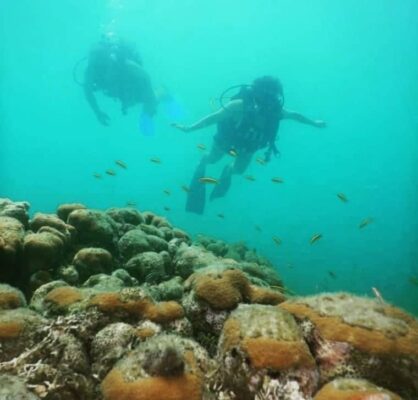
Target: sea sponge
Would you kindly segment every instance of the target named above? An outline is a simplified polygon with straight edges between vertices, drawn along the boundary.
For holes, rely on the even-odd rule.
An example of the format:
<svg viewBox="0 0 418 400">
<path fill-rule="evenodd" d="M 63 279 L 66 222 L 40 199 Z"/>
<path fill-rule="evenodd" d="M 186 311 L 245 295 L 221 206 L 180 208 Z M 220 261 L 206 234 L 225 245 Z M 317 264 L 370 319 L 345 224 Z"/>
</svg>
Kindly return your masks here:
<svg viewBox="0 0 418 400">
<path fill-rule="evenodd" d="M 223 380 L 223 385 L 241 399 L 252 399 L 254 395 L 252 393 L 260 388 L 258 384 L 254 387 L 254 378 L 260 385 L 267 372 L 280 376 L 279 380 L 282 385 L 294 380 L 298 385 L 300 393 L 306 395 L 312 395 L 318 384 L 318 376 L 315 362 L 296 322 L 290 313 L 284 312 L 277 307 L 265 305 L 250 305 L 240 304 L 237 309 L 233 311 L 225 323 L 219 342 L 218 351 L 218 358 L 222 364 Z"/>
<path fill-rule="evenodd" d="M 26 306 L 26 301 L 23 293 L 19 290 L 9 285 L 5 284 L 0 284 L 0 310 L 13 309 Z"/>
<path fill-rule="evenodd" d="M 321 374 L 321 380 L 325 382 L 342 375 L 365 378 L 396 392 L 406 399 L 415 399 L 418 392 L 418 322 L 412 317 L 400 310 L 375 300 L 360 297 L 345 293 L 328 293 L 315 296 L 292 299 L 279 305 L 279 307 L 287 310 L 295 315 L 305 329 L 306 337 L 315 355 Z"/>
<path fill-rule="evenodd" d="M 315 395 L 314 400 L 402 400 L 401 397 L 391 392 L 362 379 L 354 379 L 340 378 L 334 380 L 326 385 Z"/>
<path fill-rule="evenodd" d="M 248 279 L 243 272 L 236 269 L 229 269 L 221 265 L 214 265 L 201 269 L 190 276 L 185 285 L 191 286 L 195 294 L 196 298 L 209 304 L 214 310 L 230 310 L 235 308 L 238 304 L 249 300 L 251 291 Z"/>
<path fill-rule="evenodd" d="M 44 232 L 40 233 L 28 234 L 24 240 L 24 252 L 28 267 L 31 273 L 41 270 L 45 270 L 54 269 L 59 266 L 63 254 L 64 244 L 62 240 L 57 236 L 49 232 Z"/>
<path fill-rule="evenodd" d="M 117 364 L 106 377 L 102 383 L 102 392 L 105 400 L 201 400 L 203 391 L 203 375 L 207 370 L 210 363 L 205 350 L 192 341 L 172 335 L 158 335 L 142 343 Z"/>
<path fill-rule="evenodd" d="M 111 273 L 113 266 L 113 259 L 112 254 L 108 251 L 104 249 L 100 248 L 83 248 L 76 253 L 73 260 L 73 264 L 76 268 L 79 274 L 81 281 L 85 281 L 89 276 L 102 273 Z"/>
</svg>

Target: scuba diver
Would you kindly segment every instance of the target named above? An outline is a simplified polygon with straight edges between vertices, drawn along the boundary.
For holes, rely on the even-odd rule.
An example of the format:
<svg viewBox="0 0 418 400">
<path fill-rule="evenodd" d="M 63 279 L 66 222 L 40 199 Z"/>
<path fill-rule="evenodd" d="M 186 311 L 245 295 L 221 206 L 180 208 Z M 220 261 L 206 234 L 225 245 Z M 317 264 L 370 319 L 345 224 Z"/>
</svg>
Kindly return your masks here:
<svg viewBox="0 0 418 400">
<path fill-rule="evenodd" d="M 206 116 L 192 125 L 172 124 L 172 126 L 184 132 L 190 132 L 217 124 L 217 130 L 210 153 L 204 156 L 195 171 L 187 197 L 186 211 L 203 214 L 205 205 L 206 194 L 205 185 L 198 180 L 205 176 L 206 165 L 218 162 L 224 155 L 229 153 L 234 156 L 234 163 L 225 167 L 210 196 L 211 200 L 222 197 L 226 194 L 231 185 L 232 175 L 237 174 L 243 174 L 249 165 L 255 152 L 261 149 L 266 149 L 265 156 L 265 162 L 270 161 L 272 155 L 277 155 L 278 151 L 275 143 L 281 119 L 289 119 L 323 129 L 327 125 L 321 120 L 312 120 L 299 113 L 284 109 L 284 98 L 282 85 L 279 80 L 271 76 L 264 76 L 257 79 L 250 85 L 240 85 L 229 88 L 220 97 L 221 108 L 217 111 Z M 239 93 L 231 98 L 229 102 L 223 103 L 226 93 L 238 87 L 240 88 Z"/>
<path fill-rule="evenodd" d="M 158 102 L 148 74 L 144 69 L 141 58 L 133 46 L 127 42 L 112 35 L 103 35 L 101 40 L 92 48 L 87 58 L 87 64 L 82 85 L 84 89 L 85 97 L 100 123 L 106 127 L 111 123 L 108 115 L 100 109 L 94 92 L 100 91 L 104 94 L 120 101 L 122 114 L 126 114 L 127 110 L 134 105 L 143 104 L 142 112 L 139 123 L 141 131 L 145 134 L 152 134 L 154 129 L 152 118 L 156 111 Z"/>
</svg>

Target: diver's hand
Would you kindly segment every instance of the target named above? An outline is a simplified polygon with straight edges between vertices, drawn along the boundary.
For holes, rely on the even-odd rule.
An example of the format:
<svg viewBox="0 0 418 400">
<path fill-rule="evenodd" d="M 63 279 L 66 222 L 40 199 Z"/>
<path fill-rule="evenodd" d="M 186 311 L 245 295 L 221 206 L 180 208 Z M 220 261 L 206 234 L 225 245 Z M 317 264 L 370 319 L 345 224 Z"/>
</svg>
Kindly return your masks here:
<svg viewBox="0 0 418 400">
<path fill-rule="evenodd" d="M 319 120 L 315 120 L 314 122 L 314 126 L 319 128 L 323 128 L 327 127 L 327 123 L 325 121 Z"/>
<path fill-rule="evenodd" d="M 98 112 L 96 115 L 98 120 L 101 124 L 105 126 L 109 126 L 110 124 L 110 119 L 108 115 L 106 113 L 102 112 Z"/>
<path fill-rule="evenodd" d="M 191 128 L 189 126 L 176 123 L 171 123 L 171 126 L 175 128 L 184 132 L 190 132 L 191 130 Z"/>
</svg>

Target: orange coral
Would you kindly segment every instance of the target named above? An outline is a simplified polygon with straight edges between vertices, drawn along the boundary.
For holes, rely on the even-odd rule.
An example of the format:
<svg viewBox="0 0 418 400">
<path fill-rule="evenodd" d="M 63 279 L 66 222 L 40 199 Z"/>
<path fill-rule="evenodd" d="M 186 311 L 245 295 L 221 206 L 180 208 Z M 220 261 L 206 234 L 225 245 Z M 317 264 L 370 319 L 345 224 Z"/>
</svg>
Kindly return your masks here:
<svg viewBox="0 0 418 400">
<path fill-rule="evenodd" d="M 0 339 L 12 339 L 18 337 L 22 332 L 24 328 L 23 324 L 18 322 L 0 322 Z"/>
<path fill-rule="evenodd" d="M 59 287 L 52 290 L 46 295 L 45 300 L 53 303 L 57 306 L 61 308 L 63 307 L 67 307 L 73 304 L 82 300 L 82 295 L 78 289 L 68 286 Z"/>
<path fill-rule="evenodd" d="M 197 376 L 190 374 L 186 374 L 175 377 L 151 377 L 128 382 L 124 380 L 121 372 L 114 368 L 106 377 L 102 383 L 102 391 L 105 400 L 197 400 L 201 400 L 202 394 L 201 381 Z"/>
<path fill-rule="evenodd" d="M 286 369 L 296 367 L 311 367 L 315 365 L 314 359 L 312 357 L 306 344 L 301 341 L 281 341 L 270 338 L 245 338 L 242 343 L 242 347 L 248 355 L 251 361 L 252 366 L 258 368 L 273 368 L 277 370 Z"/>
<path fill-rule="evenodd" d="M 398 317 L 402 316 L 405 321 L 409 323 L 410 329 L 406 335 L 394 338 L 390 338 L 380 331 L 375 330 L 371 330 L 361 327 L 349 325 L 337 317 L 322 316 L 310 307 L 306 305 L 298 303 L 283 303 L 279 306 L 300 318 L 307 318 L 314 323 L 324 338 L 328 340 L 350 343 L 355 347 L 363 351 L 378 354 L 386 354 L 391 353 L 409 355 L 418 355 L 418 323 L 405 315 L 399 310 L 388 307 L 386 311 Z"/>
<path fill-rule="evenodd" d="M 250 286 L 247 278 L 241 271 L 235 270 L 227 270 L 215 277 L 209 274 L 205 275 L 196 275 L 194 283 L 194 289 L 197 297 L 209 303 L 214 309 L 221 310 L 226 310 L 235 308 L 239 303 L 249 298 L 250 296 Z"/>
<path fill-rule="evenodd" d="M 169 322 L 176 319 L 184 317 L 184 311 L 181 305 L 174 301 L 168 301 L 166 302 L 162 302 L 155 304 L 149 304 L 144 313 L 145 318 L 149 319 L 154 322 L 158 323 L 162 323 Z"/>
<path fill-rule="evenodd" d="M 20 307 L 24 305 L 22 302 L 21 298 L 19 297 L 17 293 L 11 292 L 2 292 L 4 293 L 0 293 L 0 310 L 3 309 L 12 309 Z"/>
<path fill-rule="evenodd" d="M 251 303 L 263 304 L 270 305 L 276 305 L 286 300 L 284 295 L 276 291 L 270 289 L 257 286 L 251 284 L 250 299 Z"/>
<path fill-rule="evenodd" d="M 94 296 L 90 301 L 90 305 L 97 306 L 99 310 L 106 312 L 116 312 L 123 311 L 131 315 L 141 318 L 149 319 L 154 322 L 161 323 L 168 322 L 183 317 L 184 314 L 183 309 L 176 301 L 162 302 L 154 304 L 147 298 L 131 300 L 121 300 L 119 293 L 102 293 Z"/>
<path fill-rule="evenodd" d="M 372 390 L 342 390 L 337 388 L 331 383 L 326 385 L 318 392 L 314 398 L 314 400 L 403 400 L 399 396 L 388 391 Z"/>
<path fill-rule="evenodd" d="M 154 329 L 150 328 L 140 328 L 136 330 L 136 336 L 142 341 L 148 338 L 153 336 L 157 333 Z"/>
<path fill-rule="evenodd" d="M 223 349 L 226 350 L 236 346 L 239 345 L 240 341 L 240 325 L 239 321 L 233 318 L 230 318 L 225 321 L 223 328 Z"/>
</svg>

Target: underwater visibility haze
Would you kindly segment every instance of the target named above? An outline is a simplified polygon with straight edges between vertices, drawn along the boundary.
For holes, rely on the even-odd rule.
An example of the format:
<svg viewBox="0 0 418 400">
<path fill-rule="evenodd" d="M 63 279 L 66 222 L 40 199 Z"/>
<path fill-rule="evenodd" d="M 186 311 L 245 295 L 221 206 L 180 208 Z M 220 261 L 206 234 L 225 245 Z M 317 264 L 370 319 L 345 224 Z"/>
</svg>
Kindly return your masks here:
<svg viewBox="0 0 418 400">
<path fill-rule="evenodd" d="M 216 255 L 231 259 L 240 251 L 247 252 L 247 261 L 267 258 L 290 294 L 309 296 L 327 292 L 347 292 L 399 307 L 418 316 L 418 2 L 414 0 L 345 0 L 175 0 L 0 0 L 0 198 L 30 203 L 30 218 L 37 213 L 55 213 L 59 205 L 78 202 L 93 210 L 125 207 L 162 216 Z M 257 118 L 274 129 L 279 123 L 278 134 L 250 152 L 252 161 L 240 159 L 246 150 L 231 142 L 223 145 L 219 157 L 211 150 L 218 124 L 231 127 L 236 114 L 251 125 Z M 277 120 L 265 123 L 254 81 L 265 76 L 274 89 L 272 95 L 277 103 Z M 239 307 L 234 313 L 244 325 L 244 312 Z M 147 271 L 146 279 L 154 280 L 156 271 Z M 237 132 L 255 132 L 238 124 Z M 208 114 L 213 120 L 199 123 Z M 114 399 L 108 386 L 106 398 Z M 148 372 L 158 369 L 155 365 L 148 366 Z M 112 375 L 113 384 L 121 377 Z"/>
</svg>

